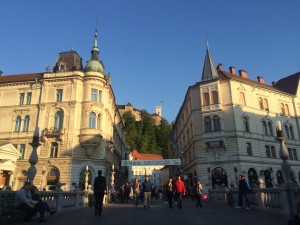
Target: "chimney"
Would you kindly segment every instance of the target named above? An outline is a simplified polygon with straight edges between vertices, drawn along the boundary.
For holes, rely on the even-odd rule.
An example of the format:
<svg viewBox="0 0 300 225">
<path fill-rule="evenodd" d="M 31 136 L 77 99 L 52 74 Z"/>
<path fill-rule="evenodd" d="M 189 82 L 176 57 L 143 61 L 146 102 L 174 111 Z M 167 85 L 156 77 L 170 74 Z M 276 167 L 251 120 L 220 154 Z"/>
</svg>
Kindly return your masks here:
<svg viewBox="0 0 300 225">
<path fill-rule="evenodd" d="M 275 86 L 277 82 L 274 82 L 273 80 L 272 85 L 273 86 Z"/>
<path fill-rule="evenodd" d="M 236 71 L 235 67 L 231 66 L 230 65 L 229 70 L 231 74 L 235 74 Z"/>
<path fill-rule="evenodd" d="M 220 64 L 222 63 L 218 64 L 217 69 L 217 71 L 222 71 L 222 64 Z"/>
<path fill-rule="evenodd" d="M 259 83 L 265 84 L 264 83 L 264 78 L 260 76 L 257 77 Z"/>
<path fill-rule="evenodd" d="M 239 76 L 244 78 L 248 78 L 248 76 L 247 72 L 243 70 L 239 70 Z"/>
</svg>

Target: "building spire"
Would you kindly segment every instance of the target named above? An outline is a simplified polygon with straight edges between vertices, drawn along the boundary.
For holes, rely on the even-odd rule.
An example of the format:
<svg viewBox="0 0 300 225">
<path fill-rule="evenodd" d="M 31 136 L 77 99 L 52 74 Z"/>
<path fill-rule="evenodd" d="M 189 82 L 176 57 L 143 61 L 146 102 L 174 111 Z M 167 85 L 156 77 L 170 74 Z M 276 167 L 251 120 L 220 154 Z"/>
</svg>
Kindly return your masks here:
<svg viewBox="0 0 300 225">
<path fill-rule="evenodd" d="M 219 77 L 213 62 L 212 58 L 210 54 L 210 48 L 209 50 L 208 39 L 206 42 L 206 54 L 203 69 L 201 82 L 202 81 L 214 79 Z"/>
<path fill-rule="evenodd" d="M 98 62 L 98 57 L 99 53 L 97 40 L 98 36 L 97 28 L 96 27 L 94 39 L 94 44 L 93 48 L 91 52 L 92 56 L 91 59 L 93 60 L 97 60 Z"/>
</svg>

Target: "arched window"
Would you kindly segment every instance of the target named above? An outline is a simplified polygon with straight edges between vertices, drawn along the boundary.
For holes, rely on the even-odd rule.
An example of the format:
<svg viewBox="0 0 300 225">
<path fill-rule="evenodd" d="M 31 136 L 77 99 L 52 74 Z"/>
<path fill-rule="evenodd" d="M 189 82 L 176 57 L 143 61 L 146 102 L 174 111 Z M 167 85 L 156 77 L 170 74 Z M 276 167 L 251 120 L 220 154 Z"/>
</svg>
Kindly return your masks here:
<svg viewBox="0 0 300 225">
<path fill-rule="evenodd" d="M 205 131 L 206 133 L 211 132 L 212 132 L 212 129 L 211 118 L 207 116 L 207 118 L 206 116 L 204 120 L 205 126 Z"/>
<path fill-rule="evenodd" d="M 63 126 L 64 112 L 61 110 L 60 110 L 56 112 L 54 119 L 54 129 L 55 131 L 60 130 L 64 127 Z"/>
<path fill-rule="evenodd" d="M 286 116 L 289 116 L 290 115 L 289 110 L 289 108 L 287 104 L 285 104 L 284 107 L 284 111 Z"/>
<path fill-rule="evenodd" d="M 247 117 L 243 117 L 243 120 L 244 128 L 246 132 L 250 132 L 249 121 Z"/>
<path fill-rule="evenodd" d="M 217 131 L 221 131 L 221 127 L 220 118 L 218 115 L 214 115 L 216 116 L 213 116 L 213 121 L 214 131 L 217 132 Z"/>
<path fill-rule="evenodd" d="M 87 127 L 92 128 L 96 128 L 96 114 L 93 112 L 92 111 L 89 115 L 89 126 Z"/>
<path fill-rule="evenodd" d="M 267 135 L 268 135 L 268 131 L 267 124 L 264 120 L 262 123 L 263 129 L 264 134 Z"/>
<path fill-rule="evenodd" d="M 258 178 L 256 170 L 252 168 L 251 167 L 248 171 L 248 179 L 250 188 L 256 188 L 258 183 Z"/>
<path fill-rule="evenodd" d="M 290 136 L 291 139 L 295 139 L 294 136 L 293 127 L 291 126 L 289 126 L 289 130 Z"/>
<path fill-rule="evenodd" d="M 269 110 L 268 101 L 267 99 L 263 99 L 263 105 L 264 109 L 268 111 Z"/>
<path fill-rule="evenodd" d="M 58 183 L 59 179 L 59 173 L 57 169 L 53 168 L 47 173 L 46 178 L 47 182 L 47 186 L 51 186 L 49 188 L 49 190 L 55 190 L 55 185 Z"/>
<path fill-rule="evenodd" d="M 100 128 L 101 116 L 102 115 L 98 114 L 97 119 L 97 129 L 100 130 Z"/>
<path fill-rule="evenodd" d="M 258 99 L 259 105 L 259 107 L 262 111 L 264 109 L 263 102 L 263 100 L 260 96 Z"/>
<path fill-rule="evenodd" d="M 24 132 L 27 132 L 29 127 L 30 117 L 27 115 L 24 120 L 24 124 L 23 129 Z"/>
<path fill-rule="evenodd" d="M 240 92 L 240 105 L 245 106 L 246 104 L 245 98 L 245 94 L 242 92 Z"/>
<path fill-rule="evenodd" d="M 290 136 L 289 129 L 288 125 L 284 125 L 284 127 L 285 133 L 288 139 L 290 139 Z"/>
<path fill-rule="evenodd" d="M 273 129 L 272 124 L 269 120 L 268 125 L 268 132 L 270 136 L 273 136 Z"/>
<path fill-rule="evenodd" d="M 21 127 L 21 116 L 18 116 L 16 119 L 15 127 L 15 131 L 18 132 L 20 131 Z"/>
</svg>

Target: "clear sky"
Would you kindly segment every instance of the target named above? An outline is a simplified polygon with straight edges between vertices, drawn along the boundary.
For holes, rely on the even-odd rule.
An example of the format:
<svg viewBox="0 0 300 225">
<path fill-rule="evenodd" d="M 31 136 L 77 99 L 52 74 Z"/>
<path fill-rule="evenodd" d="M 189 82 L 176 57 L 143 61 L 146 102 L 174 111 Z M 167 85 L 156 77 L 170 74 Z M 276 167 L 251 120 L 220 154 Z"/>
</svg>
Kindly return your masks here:
<svg viewBox="0 0 300 225">
<path fill-rule="evenodd" d="M 90 59 L 96 22 L 99 30 L 98 35 L 98 44 L 100 52 L 100 58 L 104 63 L 106 73 L 110 72 L 117 104 L 124 105 L 129 102 L 138 109 L 145 109 L 150 113 L 154 113 L 156 105 L 162 104 L 163 117 L 170 122 L 174 121 L 182 104 L 188 87 L 198 82 L 201 78 L 206 48 L 206 39 L 208 39 L 211 52 L 215 65 L 222 63 L 224 70 L 228 71 L 229 66 L 234 66 L 238 70 L 242 69 L 247 71 L 250 79 L 256 80 L 258 75 L 264 77 L 267 84 L 278 80 L 283 77 L 300 71 L 300 0 L 253 0 L 249 1 L 235 0 L 110 0 L 51 0 L 47 1 L 37 0 L 2 0 L 0 7 L 0 68 L 4 75 L 43 72 L 48 65 L 52 68 L 55 64 L 59 52 L 75 49 L 83 59 L 83 63 Z"/>
</svg>

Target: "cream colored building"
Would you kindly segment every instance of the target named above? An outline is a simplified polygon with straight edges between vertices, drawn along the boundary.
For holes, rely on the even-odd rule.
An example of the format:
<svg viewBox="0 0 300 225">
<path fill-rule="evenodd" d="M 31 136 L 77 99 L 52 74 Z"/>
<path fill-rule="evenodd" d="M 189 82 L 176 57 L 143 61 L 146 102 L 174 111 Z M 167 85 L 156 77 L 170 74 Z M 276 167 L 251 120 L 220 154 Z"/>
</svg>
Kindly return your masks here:
<svg viewBox="0 0 300 225">
<path fill-rule="evenodd" d="M 30 165 L 28 161 L 32 152 L 31 144 L 33 137 L 34 131 L 38 126 L 40 137 L 40 145 L 37 150 L 39 160 L 36 166 L 37 172 L 33 183 L 39 187 L 48 189 L 56 185 L 58 181 L 65 184 L 63 190 L 73 190 L 72 184 L 78 183 L 83 190 L 84 186 L 86 169 L 88 169 L 89 184 L 93 182 L 98 170 L 102 170 L 107 179 L 108 184 L 114 179 L 113 174 L 117 177 L 115 183 L 121 182 L 120 179 L 124 179 L 121 166 L 120 160 L 125 158 L 128 150 L 122 130 L 122 122 L 110 81 L 110 75 L 105 73 L 103 63 L 98 58 L 97 29 L 91 54 L 91 59 L 83 68 L 81 56 L 75 51 L 61 52 L 52 71 L 49 66 L 46 72 L 40 73 L 4 76 L 0 76 L 0 146 L 10 144 L 22 154 L 16 163 L 18 167 L 14 169 L 1 167 L 1 170 L 13 174 L 7 182 L 15 189 L 20 188 L 27 179 L 27 171 Z M 1 161 L 7 160 L 1 151 Z M 112 170 L 114 164 L 114 172 Z"/>
<path fill-rule="evenodd" d="M 228 72 L 224 71 L 220 63 L 216 69 L 212 60 L 209 49 L 207 49 L 201 80 L 194 85 L 189 87 L 177 116 L 174 129 L 173 146 L 176 156 L 181 158 L 183 173 L 189 180 L 200 179 L 206 188 L 224 185 L 237 184 L 237 175 L 244 174 L 253 188 L 259 178 L 263 178 L 267 187 L 278 186 L 284 178 L 281 169 L 282 161 L 279 156 L 279 144 L 276 140 L 276 125 L 277 121 L 281 122 L 284 133 L 287 137 L 286 146 L 289 152 L 289 162 L 292 167 L 292 175 L 294 180 L 299 183 L 300 176 L 299 146 L 300 148 L 299 133 L 300 104 L 299 73 L 283 78 L 271 86 L 264 83 L 264 79 L 259 76 L 257 81 L 251 80 L 246 71 L 240 70 L 237 75 L 234 67 L 230 67 Z"/>
</svg>

